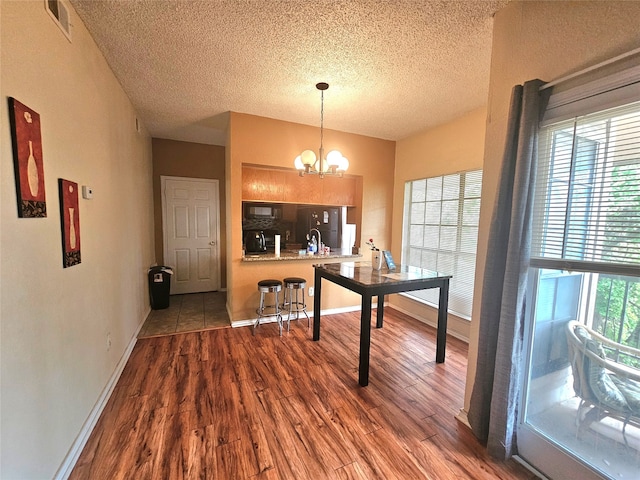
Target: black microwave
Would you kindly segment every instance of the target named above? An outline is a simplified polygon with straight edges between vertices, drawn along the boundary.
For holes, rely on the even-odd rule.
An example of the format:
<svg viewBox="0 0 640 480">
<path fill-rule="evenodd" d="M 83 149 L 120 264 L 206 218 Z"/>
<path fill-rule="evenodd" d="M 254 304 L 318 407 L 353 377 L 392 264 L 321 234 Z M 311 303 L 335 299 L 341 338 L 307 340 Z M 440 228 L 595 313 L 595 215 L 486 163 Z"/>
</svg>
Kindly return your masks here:
<svg viewBox="0 0 640 480">
<path fill-rule="evenodd" d="M 282 216 L 282 206 L 273 204 L 244 203 L 244 219 L 266 219 L 279 220 Z"/>
</svg>

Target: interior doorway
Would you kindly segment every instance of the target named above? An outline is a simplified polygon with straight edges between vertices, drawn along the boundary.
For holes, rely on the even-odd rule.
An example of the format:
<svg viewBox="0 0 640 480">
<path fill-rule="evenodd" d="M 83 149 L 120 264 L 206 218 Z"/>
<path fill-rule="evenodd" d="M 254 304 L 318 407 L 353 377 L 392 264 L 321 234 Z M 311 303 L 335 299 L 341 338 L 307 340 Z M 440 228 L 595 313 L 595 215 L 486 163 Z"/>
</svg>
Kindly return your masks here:
<svg viewBox="0 0 640 480">
<path fill-rule="evenodd" d="M 161 176 L 161 185 L 163 220 L 164 263 L 173 268 L 174 272 L 171 282 L 171 294 L 198 293 L 218 290 L 220 286 L 219 216 L 219 180 Z"/>
</svg>

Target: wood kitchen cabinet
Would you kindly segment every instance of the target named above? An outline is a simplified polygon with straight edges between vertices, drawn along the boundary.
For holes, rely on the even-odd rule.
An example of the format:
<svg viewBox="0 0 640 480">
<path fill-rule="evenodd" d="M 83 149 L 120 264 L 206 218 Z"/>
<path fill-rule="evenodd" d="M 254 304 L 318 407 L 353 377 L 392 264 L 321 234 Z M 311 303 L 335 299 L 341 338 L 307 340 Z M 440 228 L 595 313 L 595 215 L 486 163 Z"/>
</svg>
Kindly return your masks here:
<svg viewBox="0 0 640 480">
<path fill-rule="evenodd" d="M 353 177 L 337 177 L 327 176 L 322 180 L 321 180 L 323 188 L 323 198 L 321 204 L 326 205 L 337 205 L 352 206 L 356 204 L 355 200 L 356 196 L 356 179 Z"/>
<path fill-rule="evenodd" d="M 281 202 L 284 195 L 283 189 L 284 185 L 281 177 L 283 172 L 276 170 L 243 167 L 242 184 L 243 191 L 242 196 L 242 200 L 253 200 L 275 202 Z"/>
<path fill-rule="evenodd" d="M 322 204 L 322 186 L 318 184 L 319 178 L 315 175 L 307 175 L 302 177 L 296 172 L 284 172 L 284 195 L 283 202 L 301 204 L 305 203 L 314 204 Z"/>
<path fill-rule="evenodd" d="M 322 179 L 317 175 L 306 175 L 302 177 L 295 171 L 272 169 L 248 166 L 243 166 L 242 188 L 243 192 L 242 201 L 261 201 L 306 204 L 315 204 L 345 206 L 352 206 L 356 205 L 359 178 L 347 176 L 342 178 L 327 176 Z"/>
</svg>

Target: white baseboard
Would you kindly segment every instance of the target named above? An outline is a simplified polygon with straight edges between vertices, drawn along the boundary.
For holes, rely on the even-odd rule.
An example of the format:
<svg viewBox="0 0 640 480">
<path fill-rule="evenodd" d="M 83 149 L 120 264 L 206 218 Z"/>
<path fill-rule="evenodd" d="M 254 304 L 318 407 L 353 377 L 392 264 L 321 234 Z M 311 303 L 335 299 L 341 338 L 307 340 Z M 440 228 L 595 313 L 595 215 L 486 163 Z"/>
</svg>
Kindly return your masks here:
<svg viewBox="0 0 640 480">
<path fill-rule="evenodd" d="M 428 320 L 398 306 L 394 304 L 391 304 L 390 307 L 419 321 L 432 327 L 437 329 L 437 322 L 433 322 Z M 447 329 L 447 335 L 450 335 L 468 344 L 470 339 L 457 332 Z M 385 301 L 385 307 L 387 304 Z"/>
<path fill-rule="evenodd" d="M 549 480 L 541 472 L 536 469 L 522 458 L 515 454 L 512 458 L 532 473 L 542 480 Z M 456 419 L 468 428 L 472 430 L 468 420 L 468 412 L 462 408 L 455 417 Z"/>
<path fill-rule="evenodd" d="M 137 341 L 137 337 L 143 325 L 151 310 L 149 308 L 137 328 L 134 334 L 112 374 L 80 431 L 69 451 L 55 475 L 53 480 L 66 480 L 70 475 L 75 465 L 112 393 L 121 375 L 128 360 Z"/>
<path fill-rule="evenodd" d="M 360 306 L 351 306 L 349 307 L 344 307 L 332 309 L 325 310 L 321 310 L 321 315 L 328 315 L 341 313 L 345 313 L 362 310 Z M 233 328 L 248 326 L 253 326 L 255 323 L 256 317 L 248 319 L 240 320 L 230 322 Z M 276 319 L 272 317 L 269 317 L 260 323 L 271 323 L 276 322 Z M 313 311 L 308 311 L 307 313 L 312 320 L 313 318 Z"/>
<path fill-rule="evenodd" d="M 456 419 L 470 429 L 471 429 L 470 423 L 469 423 L 468 419 L 468 415 L 467 411 L 462 408 L 461 408 L 458 413 L 455 417 Z"/>
<path fill-rule="evenodd" d="M 534 467 L 521 457 L 515 454 L 512 458 L 518 463 L 535 475 L 541 480 L 550 480 L 545 475 Z"/>
</svg>

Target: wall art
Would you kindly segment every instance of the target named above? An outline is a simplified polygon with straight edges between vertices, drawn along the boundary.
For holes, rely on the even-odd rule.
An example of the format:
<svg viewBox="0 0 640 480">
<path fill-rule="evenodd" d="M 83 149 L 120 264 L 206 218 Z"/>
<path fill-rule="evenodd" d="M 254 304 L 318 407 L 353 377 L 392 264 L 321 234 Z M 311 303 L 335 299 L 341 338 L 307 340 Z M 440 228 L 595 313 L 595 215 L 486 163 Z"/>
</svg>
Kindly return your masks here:
<svg viewBox="0 0 640 480">
<path fill-rule="evenodd" d="M 62 244 L 63 250 L 63 267 L 69 267 L 81 263 L 80 234 L 78 187 L 77 183 L 62 179 L 59 179 L 59 191 L 61 211 Z"/>
<path fill-rule="evenodd" d="M 18 216 L 22 218 L 37 217 L 47 217 L 46 206 L 43 158 L 40 123 L 40 117 L 38 113 L 13 98 L 9 97 L 9 105 L 11 132 L 13 146 L 14 166 L 17 196 Z"/>
</svg>

